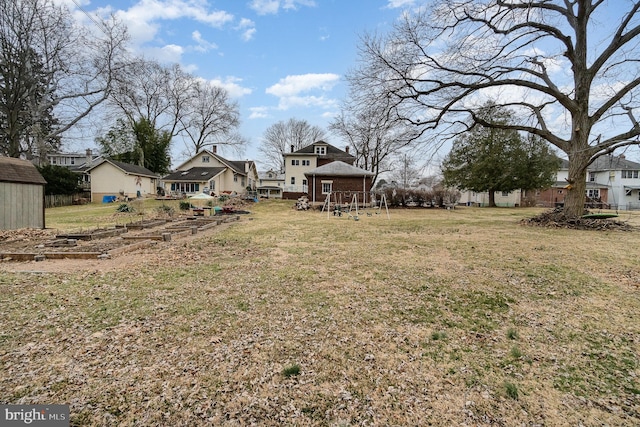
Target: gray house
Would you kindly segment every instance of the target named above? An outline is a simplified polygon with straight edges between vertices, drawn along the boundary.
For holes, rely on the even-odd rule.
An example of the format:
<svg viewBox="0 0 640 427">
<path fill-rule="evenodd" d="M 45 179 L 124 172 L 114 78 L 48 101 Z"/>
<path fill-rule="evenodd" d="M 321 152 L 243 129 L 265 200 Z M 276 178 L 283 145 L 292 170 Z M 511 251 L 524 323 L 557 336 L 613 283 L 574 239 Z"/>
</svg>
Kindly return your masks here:
<svg viewBox="0 0 640 427">
<path fill-rule="evenodd" d="M 45 205 L 44 188 L 46 181 L 32 163 L 28 161 L 14 158 L 0 157 L 0 229 L 39 228 L 45 228 Z"/>
</svg>

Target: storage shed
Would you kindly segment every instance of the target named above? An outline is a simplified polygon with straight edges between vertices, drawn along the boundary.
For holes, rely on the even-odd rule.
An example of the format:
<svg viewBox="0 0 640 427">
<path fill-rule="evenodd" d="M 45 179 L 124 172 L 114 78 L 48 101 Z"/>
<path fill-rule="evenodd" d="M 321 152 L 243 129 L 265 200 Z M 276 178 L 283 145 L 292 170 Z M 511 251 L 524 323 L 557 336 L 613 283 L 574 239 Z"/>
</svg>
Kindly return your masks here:
<svg viewBox="0 0 640 427">
<path fill-rule="evenodd" d="M 45 208 L 44 187 L 46 182 L 35 166 L 27 160 L 5 157 L 0 157 L 0 229 L 39 228 L 45 228 Z"/>
</svg>

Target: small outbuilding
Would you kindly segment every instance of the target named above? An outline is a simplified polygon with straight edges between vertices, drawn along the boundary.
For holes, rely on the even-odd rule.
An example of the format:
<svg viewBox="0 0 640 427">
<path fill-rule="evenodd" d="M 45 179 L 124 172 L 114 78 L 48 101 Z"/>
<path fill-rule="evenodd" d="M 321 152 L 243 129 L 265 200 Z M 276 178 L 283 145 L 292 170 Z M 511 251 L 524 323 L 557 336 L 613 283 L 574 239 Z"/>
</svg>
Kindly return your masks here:
<svg viewBox="0 0 640 427">
<path fill-rule="evenodd" d="M 333 193 L 340 194 L 343 202 L 348 203 L 352 201 L 352 197 L 355 195 L 359 204 L 365 204 L 369 202 L 368 197 L 371 190 L 374 173 L 338 160 L 320 166 L 305 173 L 308 183 L 308 190 L 309 198 L 312 204 L 324 203 L 328 196 Z"/>
<path fill-rule="evenodd" d="M 156 194 L 159 176 L 142 166 L 135 165 L 121 162 L 110 159 L 104 159 L 87 170 L 91 178 L 91 201 L 95 203 L 107 200 L 113 201 L 120 197 L 132 198 L 143 197 Z"/>
<path fill-rule="evenodd" d="M 0 229 L 6 230 L 24 228 L 45 228 L 45 187 L 46 181 L 37 169 L 30 161 L 6 157 L 0 157 Z"/>
</svg>

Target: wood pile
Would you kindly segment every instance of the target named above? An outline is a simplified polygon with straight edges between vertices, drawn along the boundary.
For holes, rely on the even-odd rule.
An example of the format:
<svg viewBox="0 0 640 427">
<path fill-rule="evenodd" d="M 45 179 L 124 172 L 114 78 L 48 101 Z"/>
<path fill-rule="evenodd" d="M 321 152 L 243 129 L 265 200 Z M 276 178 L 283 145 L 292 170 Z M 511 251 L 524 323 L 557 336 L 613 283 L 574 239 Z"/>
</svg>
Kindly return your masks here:
<svg viewBox="0 0 640 427">
<path fill-rule="evenodd" d="M 630 231 L 635 230 L 635 227 L 627 223 L 610 219 L 596 218 L 570 217 L 566 216 L 561 210 L 556 209 L 551 211 L 545 212 L 535 217 L 521 220 L 521 224 L 528 225 L 541 226 L 555 228 L 562 228 L 603 231 L 609 230 Z"/>
<path fill-rule="evenodd" d="M 298 210 L 307 210 L 311 208 L 311 205 L 307 196 L 301 196 L 296 202 L 295 208 Z"/>
</svg>

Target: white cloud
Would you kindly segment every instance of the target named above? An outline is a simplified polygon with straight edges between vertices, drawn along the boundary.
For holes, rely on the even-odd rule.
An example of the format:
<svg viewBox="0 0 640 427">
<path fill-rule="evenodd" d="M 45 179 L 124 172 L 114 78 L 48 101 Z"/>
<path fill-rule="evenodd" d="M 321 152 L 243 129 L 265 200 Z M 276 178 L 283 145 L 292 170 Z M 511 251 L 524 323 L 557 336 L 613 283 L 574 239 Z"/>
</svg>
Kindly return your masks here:
<svg viewBox="0 0 640 427">
<path fill-rule="evenodd" d="M 199 52 L 206 52 L 212 49 L 216 49 L 219 47 L 214 43 L 210 42 L 202 38 L 202 34 L 197 30 L 192 32 L 192 39 L 198 44 L 193 49 Z"/>
<path fill-rule="evenodd" d="M 251 20 L 246 18 L 242 18 L 239 23 L 236 27 L 236 29 L 242 31 L 241 38 L 245 41 L 250 41 L 253 37 L 257 30 L 255 28 L 255 23 Z"/>
<path fill-rule="evenodd" d="M 331 73 L 318 74 L 311 73 L 308 74 L 288 76 L 266 89 L 266 93 L 281 97 L 286 97 L 298 95 L 300 93 L 316 90 L 327 91 L 331 90 L 340 79 L 339 75 Z"/>
<path fill-rule="evenodd" d="M 252 8 L 258 15 L 277 14 L 280 8 L 287 10 L 294 10 L 298 9 L 298 6 L 305 6 L 312 7 L 316 6 L 315 1 L 311 0 L 252 0 L 248 7 Z"/>
<path fill-rule="evenodd" d="M 257 119 L 266 118 L 270 117 L 269 112 L 269 107 L 252 107 L 248 109 L 251 111 L 250 116 L 249 114 L 249 119 Z"/>
<path fill-rule="evenodd" d="M 142 0 L 127 10 L 118 10 L 115 15 L 127 26 L 133 42 L 137 45 L 141 45 L 155 38 L 160 28 L 159 21 L 170 20 L 175 20 L 187 18 L 216 28 L 220 28 L 234 19 L 233 15 L 227 12 L 218 10 L 211 11 L 206 8 L 206 3 L 195 0 Z M 99 12 L 103 14 L 110 10 L 104 9 Z"/>
<path fill-rule="evenodd" d="M 232 76 L 228 76 L 224 78 L 218 77 L 207 81 L 211 84 L 220 87 L 224 88 L 228 92 L 231 97 L 235 98 L 239 98 L 245 95 L 248 95 L 252 93 L 252 89 L 245 87 L 241 86 L 242 79 Z"/>
<path fill-rule="evenodd" d="M 241 36 L 244 41 L 250 41 L 253 37 L 257 30 L 254 27 L 243 32 Z"/>
<path fill-rule="evenodd" d="M 414 5 L 415 1 L 416 0 L 388 0 L 388 3 L 387 8 L 401 8 L 410 6 Z"/>
<path fill-rule="evenodd" d="M 324 97 L 325 96 L 314 96 L 310 95 L 308 96 L 292 96 L 280 98 L 280 101 L 278 107 L 279 110 L 287 110 L 293 108 L 302 108 L 319 107 L 324 109 L 335 108 L 338 104 L 337 100 Z"/>
<path fill-rule="evenodd" d="M 184 48 L 178 45 L 173 44 L 169 44 L 162 47 L 156 48 L 153 47 L 145 49 L 145 55 L 154 58 L 162 63 L 178 63 L 180 60 L 184 52 Z"/>
<path fill-rule="evenodd" d="M 300 107 L 306 108 L 313 107 L 319 107 L 325 109 L 335 108 L 337 105 L 337 100 L 325 97 L 324 92 L 328 92 L 336 85 L 340 78 L 339 75 L 331 73 L 311 73 L 309 74 L 288 76 L 281 80 L 277 83 L 267 88 L 265 92 L 279 98 L 279 103 L 277 108 L 280 110 L 287 110 L 291 108 Z"/>
</svg>

